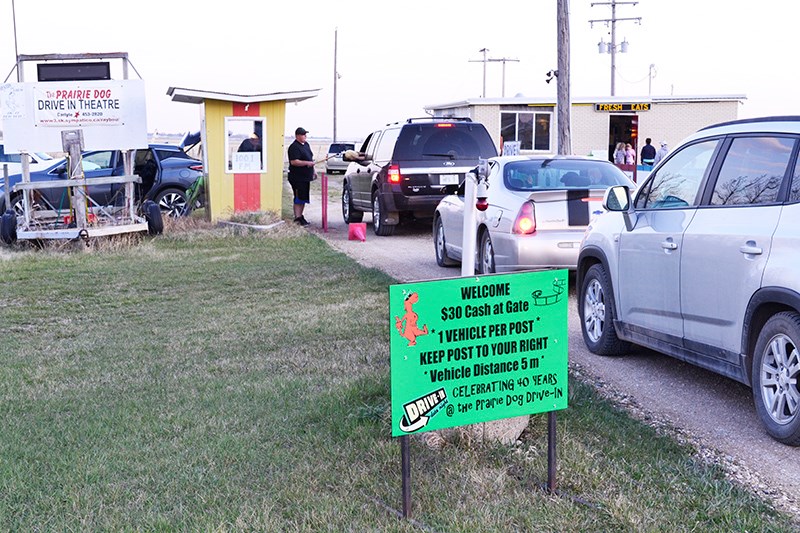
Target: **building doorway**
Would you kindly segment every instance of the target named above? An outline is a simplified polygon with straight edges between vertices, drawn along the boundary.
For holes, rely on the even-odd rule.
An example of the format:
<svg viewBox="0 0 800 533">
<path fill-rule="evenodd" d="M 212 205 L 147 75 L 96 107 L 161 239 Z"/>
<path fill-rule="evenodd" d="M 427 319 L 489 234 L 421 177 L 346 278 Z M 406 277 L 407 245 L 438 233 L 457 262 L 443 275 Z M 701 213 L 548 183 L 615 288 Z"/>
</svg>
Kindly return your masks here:
<svg viewBox="0 0 800 533">
<path fill-rule="evenodd" d="M 609 160 L 613 162 L 613 157 L 616 146 L 618 142 L 630 143 L 636 152 L 638 157 L 638 115 L 610 115 L 609 126 Z"/>
</svg>

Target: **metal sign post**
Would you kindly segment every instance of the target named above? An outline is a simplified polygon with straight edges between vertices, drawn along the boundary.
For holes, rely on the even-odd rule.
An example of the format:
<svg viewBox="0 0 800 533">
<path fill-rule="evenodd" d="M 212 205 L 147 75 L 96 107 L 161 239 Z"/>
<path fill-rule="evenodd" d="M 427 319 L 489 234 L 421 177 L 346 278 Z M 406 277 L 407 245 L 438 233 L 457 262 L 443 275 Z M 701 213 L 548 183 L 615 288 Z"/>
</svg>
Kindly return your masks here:
<svg viewBox="0 0 800 533">
<path fill-rule="evenodd" d="M 10 186 L 8 169 L 8 165 L 4 163 L 3 167 L 4 183 L 4 205 L 7 210 L 11 208 L 10 203 Z"/>
<path fill-rule="evenodd" d="M 410 451 L 409 436 L 405 435 L 400 437 L 401 451 L 401 465 L 402 487 L 402 512 L 403 518 L 409 519 L 411 515 L 411 488 L 410 465 Z"/>
<path fill-rule="evenodd" d="M 68 171 L 69 178 L 68 182 L 75 180 L 81 180 L 83 177 L 82 158 L 83 144 L 83 132 L 80 130 L 67 130 L 61 131 L 63 149 L 68 155 L 69 166 Z M 85 186 L 72 186 L 70 189 L 70 195 L 72 199 L 72 208 L 74 219 L 73 221 L 78 228 L 84 229 L 88 226 L 87 211 L 87 192 Z"/>
</svg>

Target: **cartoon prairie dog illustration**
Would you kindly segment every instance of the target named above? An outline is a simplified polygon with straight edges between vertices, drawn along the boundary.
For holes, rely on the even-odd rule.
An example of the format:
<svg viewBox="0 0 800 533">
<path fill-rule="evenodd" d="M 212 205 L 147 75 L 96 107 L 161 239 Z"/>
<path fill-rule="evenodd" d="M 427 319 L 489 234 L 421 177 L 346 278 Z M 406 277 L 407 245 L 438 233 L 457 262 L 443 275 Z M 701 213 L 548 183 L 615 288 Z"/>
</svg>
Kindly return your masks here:
<svg viewBox="0 0 800 533">
<path fill-rule="evenodd" d="M 407 295 L 404 302 L 405 313 L 402 318 L 397 316 L 395 317 L 396 321 L 396 327 L 401 336 L 409 340 L 408 346 L 414 346 L 416 343 L 416 337 L 428 334 L 428 329 L 426 324 L 421 330 L 417 325 L 418 317 L 411 307 L 419 300 L 418 294 L 414 292 Z M 405 322 L 405 328 L 403 325 Z"/>
</svg>

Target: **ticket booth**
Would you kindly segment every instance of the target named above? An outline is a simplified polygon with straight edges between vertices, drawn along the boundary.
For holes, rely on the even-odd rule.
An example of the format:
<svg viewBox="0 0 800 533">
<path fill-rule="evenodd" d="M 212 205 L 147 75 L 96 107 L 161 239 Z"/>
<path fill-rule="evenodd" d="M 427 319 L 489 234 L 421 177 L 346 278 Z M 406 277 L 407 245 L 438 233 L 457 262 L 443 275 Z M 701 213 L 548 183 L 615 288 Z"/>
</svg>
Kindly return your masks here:
<svg viewBox="0 0 800 533">
<path fill-rule="evenodd" d="M 313 90 L 250 95 L 243 95 L 170 87 L 167 92 L 173 101 L 202 105 L 202 124 L 201 131 L 204 165 L 206 172 L 207 212 L 211 221 L 230 218 L 234 213 L 243 212 L 270 211 L 280 214 L 282 197 L 285 108 L 287 103 L 295 103 L 317 96 L 319 89 Z"/>
</svg>

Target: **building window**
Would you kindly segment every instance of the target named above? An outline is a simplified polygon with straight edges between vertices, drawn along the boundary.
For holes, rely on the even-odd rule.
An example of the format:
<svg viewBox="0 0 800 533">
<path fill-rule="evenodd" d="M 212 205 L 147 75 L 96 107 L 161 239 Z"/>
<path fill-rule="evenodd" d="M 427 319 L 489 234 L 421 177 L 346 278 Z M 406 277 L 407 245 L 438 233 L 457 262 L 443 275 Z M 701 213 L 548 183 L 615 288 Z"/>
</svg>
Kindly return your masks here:
<svg viewBox="0 0 800 533">
<path fill-rule="evenodd" d="M 513 112 L 501 112 L 501 135 L 503 142 L 510 141 L 519 141 L 521 150 L 551 151 L 550 140 L 551 113 Z"/>
</svg>

